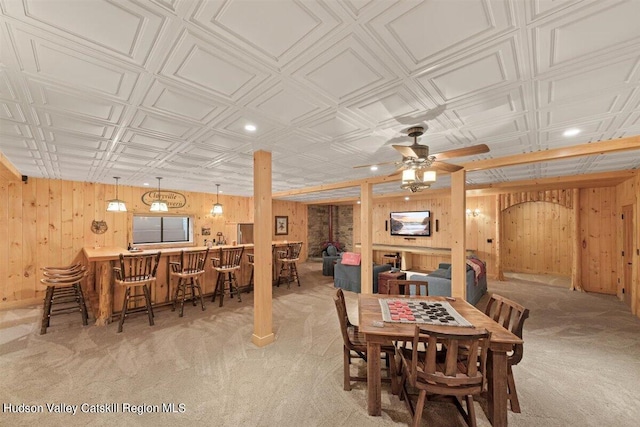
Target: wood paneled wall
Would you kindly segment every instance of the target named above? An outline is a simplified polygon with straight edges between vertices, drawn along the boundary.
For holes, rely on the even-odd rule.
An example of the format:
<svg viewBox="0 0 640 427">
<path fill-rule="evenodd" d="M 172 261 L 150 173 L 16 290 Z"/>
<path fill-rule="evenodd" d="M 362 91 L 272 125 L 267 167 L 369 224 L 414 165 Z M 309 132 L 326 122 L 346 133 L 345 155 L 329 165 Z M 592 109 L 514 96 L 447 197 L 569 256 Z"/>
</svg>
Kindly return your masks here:
<svg viewBox="0 0 640 427">
<path fill-rule="evenodd" d="M 502 245 L 502 259 L 504 271 L 538 274 L 549 274 L 570 277 L 572 269 L 572 248 L 573 234 L 571 225 L 571 218 L 572 214 L 570 209 L 557 203 L 538 201 L 520 203 L 513 205 L 502 211 L 503 240 Z"/>
<path fill-rule="evenodd" d="M 373 243 L 378 244 L 403 245 L 407 246 L 451 248 L 451 232 L 450 217 L 451 201 L 449 196 L 440 196 L 429 199 L 410 201 L 396 201 L 374 202 L 372 217 L 373 225 Z M 487 262 L 487 275 L 494 278 L 496 274 L 495 266 L 496 225 L 495 221 L 496 195 L 471 197 L 467 198 L 467 207 L 471 209 L 479 209 L 481 214 L 475 217 L 468 216 L 466 221 L 467 233 L 467 249 L 474 249 L 478 257 Z M 428 237 L 417 237 L 412 240 L 408 240 L 401 236 L 391 236 L 390 232 L 385 229 L 385 222 L 389 222 L 389 214 L 393 211 L 418 211 L 420 210 L 430 210 L 432 235 Z M 451 257 L 439 257 L 414 254 L 409 261 L 412 269 L 431 271 L 437 268 L 439 263 L 444 262 L 451 263 Z M 354 242 L 360 243 L 360 205 L 354 205 Z M 374 262 L 383 263 L 382 253 L 375 253 Z M 436 221 L 438 225 L 436 232 Z"/>
<path fill-rule="evenodd" d="M 141 197 L 149 188 L 119 185 L 119 198 L 127 202 L 128 213 L 116 213 L 106 212 L 106 200 L 115 198 L 115 185 L 44 179 L 29 178 L 28 183 L 1 180 L 0 185 L 0 278 L 0 308 L 16 303 L 43 298 L 43 292 L 39 282 L 41 267 L 53 265 L 66 265 L 83 259 L 82 248 L 86 246 L 113 246 L 126 247 L 131 240 L 131 226 L 133 213 L 149 213 L 149 207 L 142 203 Z M 187 203 L 183 208 L 170 210 L 169 214 L 185 214 L 194 215 L 194 240 L 199 246 L 222 231 L 229 245 L 237 238 L 237 223 L 253 222 L 253 198 L 219 195 L 220 202 L 224 207 L 224 215 L 215 218 L 208 213 L 216 199 L 214 194 L 178 191 L 185 195 Z M 276 236 L 274 227 L 271 234 L 274 240 L 300 240 L 307 243 L 307 206 L 295 202 L 273 201 L 273 215 L 285 215 L 289 217 L 289 234 Z M 105 220 L 109 229 L 103 234 L 94 234 L 91 230 L 92 220 Z M 211 228 L 211 236 L 203 236 L 201 228 Z M 302 260 L 307 258 L 306 245 L 303 246 Z M 166 190 L 170 190 L 170 183 L 165 181 Z"/>
</svg>

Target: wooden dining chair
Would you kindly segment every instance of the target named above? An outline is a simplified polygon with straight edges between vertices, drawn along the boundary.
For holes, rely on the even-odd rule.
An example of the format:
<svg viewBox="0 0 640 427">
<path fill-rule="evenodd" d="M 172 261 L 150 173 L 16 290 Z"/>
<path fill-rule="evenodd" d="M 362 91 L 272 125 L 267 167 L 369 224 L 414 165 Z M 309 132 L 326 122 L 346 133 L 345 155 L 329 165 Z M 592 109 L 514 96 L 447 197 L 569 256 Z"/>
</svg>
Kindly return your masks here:
<svg viewBox="0 0 640 427">
<path fill-rule="evenodd" d="M 125 294 L 122 309 L 118 326 L 118 333 L 122 332 L 123 328 L 123 324 L 129 312 L 129 303 L 138 299 L 144 298 L 145 304 L 145 310 L 148 316 L 150 326 L 154 326 L 154 314 L 151 302 L 151 292 L 150 287 L 156 280 L 156 274 L 161 252 L 156 253 L 142 254 L 119 254 L 119 266 L 113 268 L 115 285 L 125 287 Z M 142 287 L 142 294 L 137 294 L 136 290 Z"/>
<path fill-rule="evenodd" d="M 411 295 L 411 288 L 415 289 L 415 295 L 424 296 L 428 296 L 428 282 L 423 280 L 397 280 L 391 279 L 387 281 L 387 290 L 389 295 L 403 295 L 407 296 Z"/>
<path fill-rule="evenodd" d="M 222 307 L 226 287 L 228 284 L 230 297 L 236 294 L 238 298 L 238 302 L 241 302 L 241 293 L 236 274 L 240 270 L 242 257 L 244 250 L 244 246 L 238 246 L 234 247 L 228 247 L 220 248 L 217 254 L 212 257 L 213 266 L 218 274 L 214 291 L 211 302 L 215 302 L 216 295 L 220 296 L 219 306 Z"/>
<path fill-rule="evenodd" d="M 365 361 L 367 360 L 367 348 L 364 335 L 359 332 L 358 326 L 351 323 L 348 316 L 343 290 L 338 288 L 334 299 L 343 339 L 343 384 L 344 390 L 351 391 L 351 381 L 367 381 L 367 377 L 357 376 L 352 376 L 350 370 L 351 360 L 359 358 Z M 397 372 L 395 361 L 395 346 L 381 346 L 381 352 L 385 357 L 388 377 L 382 379 L 391 383 L 391 387 L 394 394 L 398 393 Z"/>
<path fill-rule="evenodd" d="M 416 427 L 420 425 L 425 402 L 428 395 L 448 396 L 453 398 L 454 403 L 469 426 L 476 427 L 475 409 L 472 397 L 481 393 L 486 375 L 485 365 L 478 362 L 485 360 L 490 340 L 490 332 L 483 330 L 460 328 L 458 332 L 445 333 L 416 325 L 411 350 L 401 352 L 402 374 L 400 382 L 400 393 L 413 417 L 412 426 Z M 409 395 L 407 384 L 420 391 L 415 408 Z M 467 350 L 471 356 L 459 357 L 462 349 Z M 465 397 L 467 410 L 465 411 L 460 400 Z M 417 351 L 422 345 L 427 351 Z M 444 347 L 446 352 L 438 351 Z"/>
<path fill-rule="evenodd" d="M 518 337 L 522 339 L 524 322 L 529 316 L 529 309 L 509 299 L 494 293 L 490 296 L 489 301 L 485 309 L 485 314 Z M 513 374 L 512 367 L 520 362 L 523 356 L 523 344 L 516 344 L 512 353 L 507 357 L 507 386 L 508 384 L 507 398 L 510 403 L 512 412 L 517 413 L 521 412 Z"/>
<path fill-rule="evenodd" d="M 180 258 L 180 262 L 170 262 L 169 264 L 171 269 L 170 276 L 178 278 L 171 311 L 175 311 L 178 300 L 180 301 L 179 317 L 183 317 L 184 305 L 188 288 L 190 291 L 190 297 L 194 307 L 199 298 L 203 312 L 205 309 L 203 295 L 200 279 L 205 275 L 205 265 L 209 252 L 209 248 L 204 250 L 190 251 L 181 251 Z"/>
</svg>

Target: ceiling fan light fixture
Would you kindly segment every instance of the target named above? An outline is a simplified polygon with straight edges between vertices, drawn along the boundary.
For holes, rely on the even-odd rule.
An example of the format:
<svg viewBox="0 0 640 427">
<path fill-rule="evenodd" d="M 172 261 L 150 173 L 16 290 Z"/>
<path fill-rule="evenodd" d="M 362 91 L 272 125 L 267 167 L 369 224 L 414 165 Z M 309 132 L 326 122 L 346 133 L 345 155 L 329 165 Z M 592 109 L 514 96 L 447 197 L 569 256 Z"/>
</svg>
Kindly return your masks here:
<svg viewBox="0 0 640 427">
<path fill-rule="evenodd" d="M 168 206 L 167 202 L 161 199 L 160 182 L 162 178 L 163 177 L 156 177 L 158 181 L 158 190 L 157 199 L 153 201 L 150 207 L 150 211 L 153 212 L 168 212 Z"/>
<path fill-rule="evenodd" d="M 116 198 L 107 201 L 107 206 L 106 211 L 111 212 L 126 212 L 127 210 L 125 202 L 119 199 L 118 194 L 118 181 L 121 177 L 113 177 L 116 181 Z"/>
</svg>

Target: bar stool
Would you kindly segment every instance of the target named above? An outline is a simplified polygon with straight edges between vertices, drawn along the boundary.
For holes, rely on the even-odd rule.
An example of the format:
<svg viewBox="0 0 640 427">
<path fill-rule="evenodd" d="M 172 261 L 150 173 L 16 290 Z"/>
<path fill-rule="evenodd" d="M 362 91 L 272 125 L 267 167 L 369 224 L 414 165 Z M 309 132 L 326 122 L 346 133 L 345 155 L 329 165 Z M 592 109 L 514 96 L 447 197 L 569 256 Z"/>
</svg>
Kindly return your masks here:
<svg viewBox="0 0 640 427">
<path fill-rule="evenodd" d="M 254 253 L 247 253 L 247 262 L 248 264 L 251 268 L 251 273 L 249 282 L 247 286 L 250 293 L 253 289 L 254 283 Z"/>
<path fill-rule="evenodd" d="M 209 248 L 205 250 L 193 251 L 181 251 L 180 262 L 170 262 L 171 272 L 170 277 L 178 277 L 178 283 L 176 289 L 172 307 L 172 311 L 175 311 L 177 301 L 181 292 L 179 317 L 183 317 L 184 303 L 188 287 L 190 290 L 190 297 L 194 307 L 196 304 L 196 289 L 201 303 L 202 310 L 205 310 L 201 286 L 199 280 L 205 273 L 205 263 L 208 256 Z"/>
<path fill-rule="evenodd" d="M 46 334 L 46 331 L 50 324 L 50 319 L 52 315 L 64 314 L 77 311 L 80 311 L 83 325 L 88 325 L 88 314 L 84 297 L 81 286 L 81 281 L 87 274 L 85 267 L 79 263 L 63 267 L 47 267 L 43 268 L 43 277 L 40 282 L 46 286 L 46 290 L 40 334 Z"/>
<path fill-rule="evenodd" d="M 227 284 L 229 285 L 229 293 L 232 298 L 234 293 L 238 295 L 238 302 L 241 302 L 241 295 L 235 272 L 239 270 L 244 248 L 245 247 L 228 247 L 220 249 L 218 257 L 212 257 L 213 267 L 218 273 L 216 284 L 211 302 L 215 302 L 216 295 L 220 294 L 220 301 L 219 306 L 222 308 L 225 289 Z"/>
<path fill-rule="evenodd" d="M 119 254 L 119 263 L 120 267 L 113 267 L 115 284 L 126 287 L 123 305 L 118 327 L 118 333 L 122 332 L 124 320 L 127 316 L 129 309 L 129 301 L 134 301 L 140 298 L 144 298 L 145 302 L 145 311 L 147 312 L 150 326 L 154 325 L 153 317 L 154 317 L 153 309 L 151 304 L 150 285 L 156 281 L 156 273 L 161 252 L 146 254 Z M 131 288 L 135 290 L 141 287 L 144 294 L 140 295 L 135 292 L 131 296 Z"/>
<path fill-rule="evenodd" d="M 279 272 L 277 285 L 280 285 L 282 279 L 286 279 L 288 287 L 289 289 L 291 281 L 296 281 L 299 287 L 300 283 L 296 263 L 299 259 L 302 243 L 298 242 L 299 243 L 291 243 L 287 245 L 287 249 L 284 251 L 280 251 L 280 255 L 279 259 L 281 263 Z"/>
</svg>

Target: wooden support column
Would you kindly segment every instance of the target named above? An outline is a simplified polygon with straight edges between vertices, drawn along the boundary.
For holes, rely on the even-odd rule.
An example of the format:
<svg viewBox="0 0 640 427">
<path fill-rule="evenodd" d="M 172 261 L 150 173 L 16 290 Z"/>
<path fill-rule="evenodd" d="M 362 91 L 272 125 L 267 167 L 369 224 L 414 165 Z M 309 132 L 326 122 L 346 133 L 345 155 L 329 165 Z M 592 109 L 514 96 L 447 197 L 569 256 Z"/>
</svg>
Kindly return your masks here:
<svg viewBox="0 0 640 427">
<path fill-rule="evenodd" d="M 501 281 L 505 281 L 504 274 L 502 265 L 501 254 L 502 251 L 501 246 L 503 237 L 502 234 L 502 207 L 501 198 L 499 194 L 496 197 L 496 201 L 495 224 L 496 228 L 495 232 L 496 234 L 495 245 L 495 258 L 496 266 L 497 280 Z"/>
<path fill-rule="evenodd" d="M 254 156 L 254 283 L 254 330 L 251 341 L 260 348 L 273 342 L 275 338 L 273 331 L 272 320 L 272 237 L 271 229 L 272 225 L 272 160 L 270 152 L 262 151 L 255 151 Z"/>
<path fill-rule="evenodd" d="M 99 301 L 98 314 L 96 317 L 96 326 L 104 326 L 110 323 L 113 312 L 113 294 L 112 271 L 113 267 L 111 261 L 98 261 L 96 265 L 97 282 L 99 283 Z"/>
<path fill-rule="evenodd" d="M 373 262 L 372 235 L 373 231 L 372 222 L 372 205 L 373 201 L 372 184 L 367 182 L 360 185 L 361 197 L 361 217 L 360 215 L 361 227 L 361 292 L 367 294 L 373 293 Z"/>
<path fill-rule="evenodd" d="M 466 198 L 465 183 L 466 171 L 464 169 L 451 173 L 451 223 L 452 229 L 451 233 L 452 245 L 451 251 L 452 267 L 452 296 L 458 298 L 466 299 L 466 204 Z"/>
<path fill-rule="evenodd" d="M 573 205 L 572 214 L 573 243 L 572 266 L 571 283 L 570 290 L 578 290 L 582 291 L 581 277 L 582 273 L 581 268 L 581 257 L 582 253 L 580 226 L 580 190 L 576 188 L 572 190 Z"/>
</svg>

